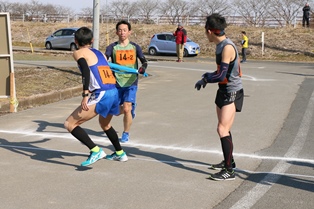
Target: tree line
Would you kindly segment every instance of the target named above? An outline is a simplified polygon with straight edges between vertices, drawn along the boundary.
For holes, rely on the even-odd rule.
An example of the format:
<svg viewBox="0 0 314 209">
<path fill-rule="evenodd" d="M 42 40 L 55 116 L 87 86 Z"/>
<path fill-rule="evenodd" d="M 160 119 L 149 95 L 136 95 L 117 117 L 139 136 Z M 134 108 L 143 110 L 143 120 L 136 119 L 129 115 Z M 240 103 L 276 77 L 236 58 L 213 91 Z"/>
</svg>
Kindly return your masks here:
<svg viewBox="0 0 314 209">
<path fill-rule="evenodd" d="M 137 20 L 146 23 L 156 23 L 156 20 L 166 18 L 167 24 L 174 24 L 186 21 L 192 17 L 205 17 L 213 13 L 219 13 L 227 17 L 240 17 L 246 25 L 255 26 L 265 26 L 265 23 L 270 19 L 277 21 L 277 25 L 282 26 L 295 24 L 296 18 L 302 16 L 302 9 L 305 4 L 304 0 L 264 0 L 260 1 L 254 0 L 169 0 L 139 0 L 132 2 L 125 0 L 113 0 L 105 4 L 104 0 L 100 0 L 100 15 L 108 19 L 126 19 Z M 0 12 L 9 12 L 11 16 L 18 15 L 24 15 L 27 20 L 33 20 L 33 17 L 46 17 L 48 14 L 56 16 L 67 16 L 72 19 L 78 16 L 92 17 L 93 13 L 92 7 L 82 8 L 78 14 L 73 11 L 73 9 L 59 5 L 50 4 L 44 4 L 37 0 L 31 0 L 27 3 L 21 3 L 4 0 L 0 0 Z"/>
</svg>

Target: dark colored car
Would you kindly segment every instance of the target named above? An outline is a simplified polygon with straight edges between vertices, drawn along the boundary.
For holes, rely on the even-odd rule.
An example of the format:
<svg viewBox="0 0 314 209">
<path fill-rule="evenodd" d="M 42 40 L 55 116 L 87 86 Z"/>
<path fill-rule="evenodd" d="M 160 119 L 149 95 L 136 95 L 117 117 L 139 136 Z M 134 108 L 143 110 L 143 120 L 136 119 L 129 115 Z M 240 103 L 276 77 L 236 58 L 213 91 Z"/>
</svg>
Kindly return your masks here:
<svg viewBox="0 0 314 209">
<path fill-rule="evenodd" d="M 52 34 L 46 38 L 45 45 L 46 49 L 68 49 L 72 51 L 76 50 L 78 48 L 74 40 L 74 33 L 79 29 L 77 28 L 63 28 L 56 31 Z"/>
</svg>

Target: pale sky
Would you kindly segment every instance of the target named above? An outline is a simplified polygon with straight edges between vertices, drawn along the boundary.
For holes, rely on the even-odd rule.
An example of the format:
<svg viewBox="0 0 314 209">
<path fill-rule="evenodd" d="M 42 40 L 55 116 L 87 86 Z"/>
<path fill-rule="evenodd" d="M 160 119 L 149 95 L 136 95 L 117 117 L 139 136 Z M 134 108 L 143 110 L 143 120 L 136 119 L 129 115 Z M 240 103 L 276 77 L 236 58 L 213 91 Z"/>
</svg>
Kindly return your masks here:
<svg viewBox="0 0 314 209">
<path fill-rule="evenodd" d="M 73 9 L 73 11 L 78 12 L 83 8 L 89 7 L 92 8 L 93 6 L 94 0 L 36 0 L 39 2 L 43 4 L 47 4 L 58 5 L 68 7 Z M 9 2 L 15 3 L 29 3 L 32 1 L 30 0 L 6 0 Z M 107 3 L 109 3 L 110 0 L 99 0 L 100 4 L 100 8 Z"/>
</svg>

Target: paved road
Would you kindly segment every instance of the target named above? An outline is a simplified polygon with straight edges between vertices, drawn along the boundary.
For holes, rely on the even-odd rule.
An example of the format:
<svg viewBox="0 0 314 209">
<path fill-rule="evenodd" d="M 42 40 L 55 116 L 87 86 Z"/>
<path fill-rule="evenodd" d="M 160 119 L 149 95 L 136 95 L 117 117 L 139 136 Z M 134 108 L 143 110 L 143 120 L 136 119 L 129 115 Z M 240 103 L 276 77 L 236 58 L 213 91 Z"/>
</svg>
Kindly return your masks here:
<svg viewBox="0 0 314 209">
<path fill-rule="evenodd" d="M 158 209 L 169 208 L 173 209 L 216 208 L 314 208 L 313 196 L 314 188 L 313 127 L 314 97 L 314 64 L 253 62 L 243 65 L 244 76 L 245 102 L 242 113 L 237 114 L 232 132 L 234 137 L 235 157 L 237 164 L 237 176 L 235 181 L 217 182 L 206 179 L 214 171 L 207 169 L 208 163 L 216 163 L 222 160 L 220 142 L 216 133 L 216 121 L 214 100 L 217 84 L 210 85 L 198 92 L 194 88 L 194 83 L 205 71 L 215 69 L 214 63 L 181 63 L 156 61 L 149 64 L 149 78 L 141 79 L 139 88 L 137 114 L 131 131 L 131 143 L 122 144 L 129 157 L 129 161 L 124 163 L 101 160 L 89 168 L 83 168 L 78 166 L 87 156 L 88 150 L 63 129 L 63 121 L 80 102 L 79 97 L 0 117 L 0 149 L 1 165 L 0 200 L 2 207 L 7 209 L 24 208 L 36 209 L 49 208 L 103 208 Z M 97 143 L 109 154 L 113 149 L 108 139 L 101 133 L 96 118 L 83 126 Z M 114 117 L 113 125 L 120 135 L 122 131 L 122 117 Z"/>
</svg>

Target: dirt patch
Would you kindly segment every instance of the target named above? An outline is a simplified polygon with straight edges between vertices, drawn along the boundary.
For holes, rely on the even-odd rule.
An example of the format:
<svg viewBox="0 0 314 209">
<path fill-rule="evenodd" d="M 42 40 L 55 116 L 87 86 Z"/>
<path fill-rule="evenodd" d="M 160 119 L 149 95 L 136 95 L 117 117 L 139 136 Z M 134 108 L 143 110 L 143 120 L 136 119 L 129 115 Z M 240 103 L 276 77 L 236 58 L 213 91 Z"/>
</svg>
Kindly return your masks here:
<svg viewBox="0 0 314 209">
<path fill-rule="evenodd" d="M 19 102 L 18 111 L 29 108 L 57 101 L 61 99 L 69 98 L 74 95 L 78 95 L 77 91 L 81 92 L 81 78 L 79 70 L 76 68 L 59 68 L 37 67 L 22 67 L 20 68 L 15 68 L 15 72 L 16 96 Z M 10 99 L 0 99 L 0 115 L 5 114 L 9 112 Z"/>
<path fill-rule="evenodd" d="M 61 91 L 65 89 L 70 88 L 81 85 L 81 79 L 79 71 L 77 68 L 56 68 L 38 67 L 36 68 L 19 68 L 15 70 L 16 82 L 16 93 L 17 97 L 21 99 L 32 96 L 38 94 L 43 94 L 47 93 L 51 91 Z"/>
</svg>

